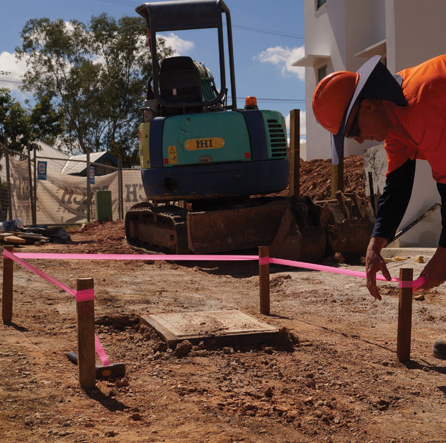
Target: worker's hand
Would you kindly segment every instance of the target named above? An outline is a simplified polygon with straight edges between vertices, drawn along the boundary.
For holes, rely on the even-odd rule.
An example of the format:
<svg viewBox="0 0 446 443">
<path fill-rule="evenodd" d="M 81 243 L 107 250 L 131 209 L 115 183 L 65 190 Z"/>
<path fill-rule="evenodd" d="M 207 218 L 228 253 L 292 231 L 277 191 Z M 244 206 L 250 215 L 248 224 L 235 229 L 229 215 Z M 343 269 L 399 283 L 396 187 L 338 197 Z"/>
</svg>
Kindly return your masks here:
<svg viewBox="0 0 446 443">
<path fill-rule="evenodd" d="M 380 300 L 382 299 L 377 288 L 376 281 L 376 274 L 380 271 L 386 280 L 391 280 L 391 276 L 388 270 L 385 262 L 380 253 L 382 249 L 388 241 L 386 239 L 378 237 L 373 237 L 369 243 L 366 254 L 366 264 L 367 286 L 370 293 L 375 299 Z"/>
<path fill-rule="evenodd" d="M 436 287 L 440 285 L 446 281 L 446 248 L 438 247 L 434 255 L 431 259 L 426 265 L 422 272 L 421 271 L 420 277 L 426 277 L 424 284 L 417 289 L 430 289 Z"/>
</svg>

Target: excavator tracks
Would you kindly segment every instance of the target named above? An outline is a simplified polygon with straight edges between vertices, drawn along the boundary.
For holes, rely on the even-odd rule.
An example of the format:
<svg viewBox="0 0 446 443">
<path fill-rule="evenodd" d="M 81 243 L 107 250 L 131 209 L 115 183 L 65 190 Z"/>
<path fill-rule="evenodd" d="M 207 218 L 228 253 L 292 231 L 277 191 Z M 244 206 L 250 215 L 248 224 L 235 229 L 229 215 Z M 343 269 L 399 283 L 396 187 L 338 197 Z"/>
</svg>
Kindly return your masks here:
<svg viewBox="0 0 446 443">
<path fill-rule="evenodd" d="M 125 222 L 126 237 L 129 245 L 136 249 L 148 252 L 159 251 L 167 253 L 180 254 L 191 253 L 187 245 L 186 210 L 177 206 L 165 205 L 167 206 L 154 206 L 148 202 L 144 202 L 134 206 L 126 213 Z"/>
<path fill-rule="evenodd" d="M 252 198 L 242 204 L 236 203 L 220 202 L 219 209 L 215 208 L 215 202 L 207 202 L 207 207 L 202 205 L 198 208 L 188 210 L 178 206 L 169 205 L 155 206 L 148 202 L 137 204 L 127 212 L 125 221 L 126 235 L 129 245 L 138 250 L 150 252 L 157 251 L 173 254 L 207 254 L 254 249 L 261 245 L 268 245 L 273 241 L 285 210 L 289 205 L 289 198 Z"/>
</svg>

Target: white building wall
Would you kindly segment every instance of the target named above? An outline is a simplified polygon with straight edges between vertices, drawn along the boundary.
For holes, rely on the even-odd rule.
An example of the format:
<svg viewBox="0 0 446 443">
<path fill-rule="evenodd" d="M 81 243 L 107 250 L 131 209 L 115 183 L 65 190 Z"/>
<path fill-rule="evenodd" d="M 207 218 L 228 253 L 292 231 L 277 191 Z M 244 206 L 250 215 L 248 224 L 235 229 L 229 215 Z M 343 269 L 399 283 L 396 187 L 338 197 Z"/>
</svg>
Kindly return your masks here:
<svg viewBox="0 0 446 443">
<path fill-rule="evenodd" d="M 386 26 L 388 61 L 388 67 L 391 72 L 397 72 L 405 68 L 416 65 L 435 56 L 446 53 L 446 0 L 386 0 L 386 13 L 388 17 Z"/>
</svg>

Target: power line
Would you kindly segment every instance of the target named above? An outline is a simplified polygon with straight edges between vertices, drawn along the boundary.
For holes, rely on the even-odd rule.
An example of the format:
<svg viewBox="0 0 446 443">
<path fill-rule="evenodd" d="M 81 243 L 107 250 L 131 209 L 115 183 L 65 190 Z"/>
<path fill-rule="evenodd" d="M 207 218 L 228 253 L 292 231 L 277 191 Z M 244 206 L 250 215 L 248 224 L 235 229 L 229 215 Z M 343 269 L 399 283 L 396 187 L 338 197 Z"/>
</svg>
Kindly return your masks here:
<svg viewBox="0 0 446 443">
<path fill-rule="evenodd" d="M 286 37 L 303 40 L 305 36 L 286 32 L 269 30 L 261 28 L 257 28 L 239 25 L 233 24 L 232 27 L 247 30 L 253 32 L 263 33 L 268 34 L 281 36 Z"/>
</svg>

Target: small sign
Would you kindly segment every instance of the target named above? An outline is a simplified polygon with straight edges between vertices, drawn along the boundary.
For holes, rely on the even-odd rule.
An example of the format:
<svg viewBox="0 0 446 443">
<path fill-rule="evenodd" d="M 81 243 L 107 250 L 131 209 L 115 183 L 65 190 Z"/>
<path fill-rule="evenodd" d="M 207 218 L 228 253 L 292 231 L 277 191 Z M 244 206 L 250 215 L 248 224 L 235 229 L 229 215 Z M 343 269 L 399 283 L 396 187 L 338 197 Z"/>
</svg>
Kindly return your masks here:
<svg viewBox="0 0 446 443">
<path fill-rule="evenodd" d="M 220 137 L 212 137 L 214 138 L 202 139 L 190 139 L 185 142 L 185 149 L 191 151 L 196 150 L 215 149 L 219 149 L 223 148 L 225 144 L 225 140 Z"/>
<path fill-rule="evenodd" d="M 95 168 L 94 166 L 90 166 L 90 184 L 95 184 Z"/>
<path fill-rule="evenodd" d="M 38 161 L 37 166 L 38 179 L 41 180 L 46 180 L 47 178 L 47 162 L 45 161 Z"/>
<path fill-rule="evenodd" d="M 177 164 L 177 149 L 175 145 L 168 147 L 168 163 L 171 164 Z"/>
</svg>

